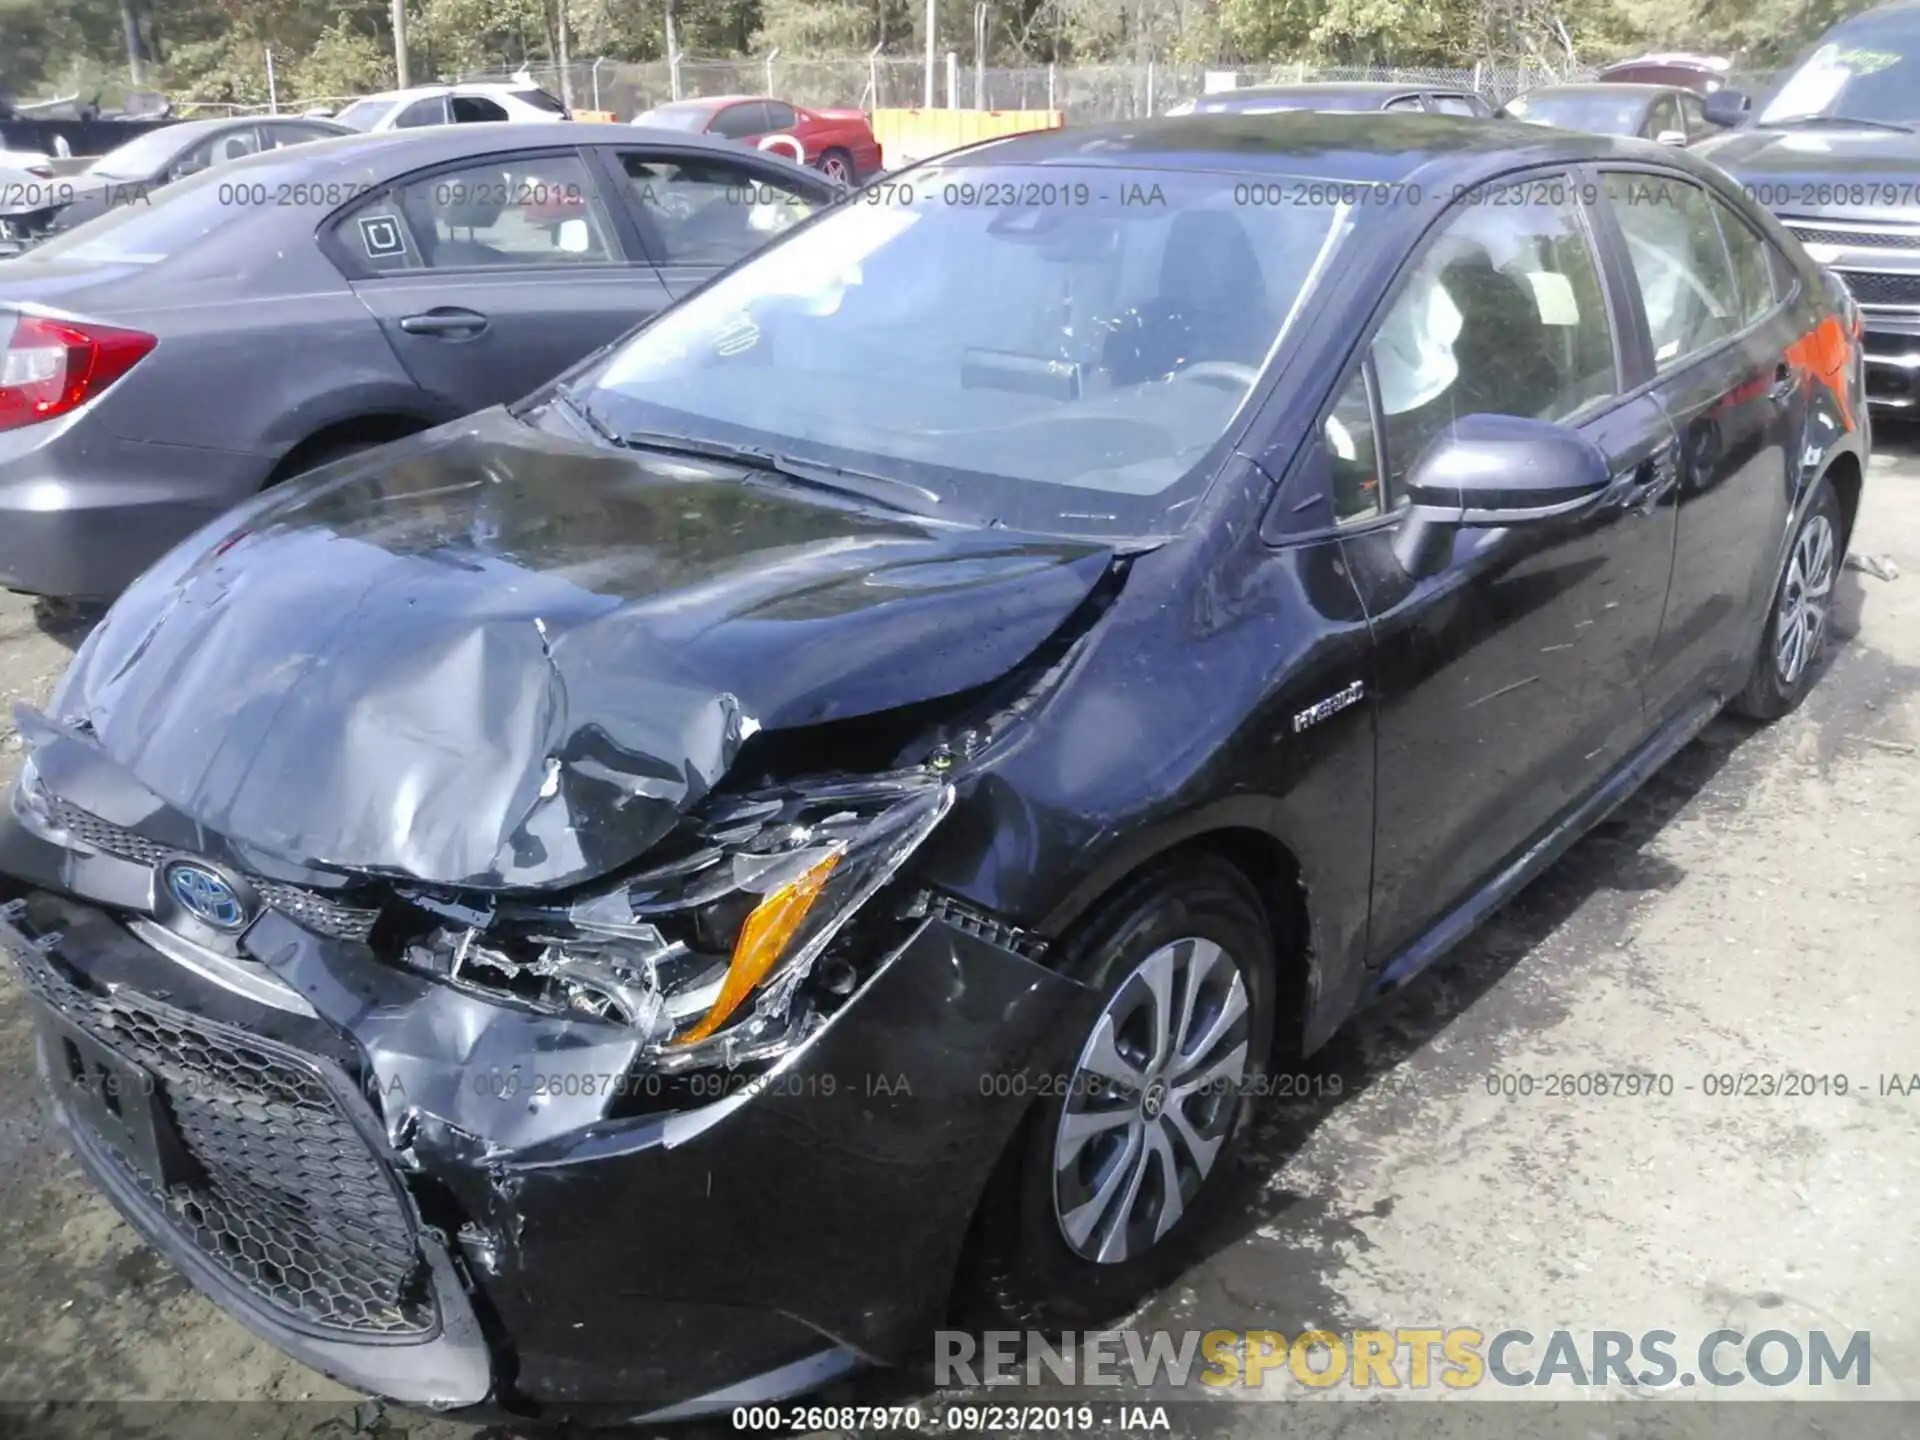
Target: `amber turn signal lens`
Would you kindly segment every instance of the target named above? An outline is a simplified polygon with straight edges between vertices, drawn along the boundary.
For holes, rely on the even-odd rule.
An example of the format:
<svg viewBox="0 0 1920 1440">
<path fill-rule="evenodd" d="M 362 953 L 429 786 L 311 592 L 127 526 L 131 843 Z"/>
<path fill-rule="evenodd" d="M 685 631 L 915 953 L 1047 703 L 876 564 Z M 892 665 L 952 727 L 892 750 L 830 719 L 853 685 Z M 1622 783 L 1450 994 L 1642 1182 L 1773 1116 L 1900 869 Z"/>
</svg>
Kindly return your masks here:
<svg viewBox="0 0 1920 1440">
<path fill-rule="evenodd" d="M 705 1016 L 686 1034 L 672 1042 L 680 1046 L 704 1040 L 725 1023 L 772 969 L 813 905 L 840 857 L 836 852 L 823 858 L 793 879 L 766 896 L 747 917 L 739 934 L 718 996 Z"/>
</svg>

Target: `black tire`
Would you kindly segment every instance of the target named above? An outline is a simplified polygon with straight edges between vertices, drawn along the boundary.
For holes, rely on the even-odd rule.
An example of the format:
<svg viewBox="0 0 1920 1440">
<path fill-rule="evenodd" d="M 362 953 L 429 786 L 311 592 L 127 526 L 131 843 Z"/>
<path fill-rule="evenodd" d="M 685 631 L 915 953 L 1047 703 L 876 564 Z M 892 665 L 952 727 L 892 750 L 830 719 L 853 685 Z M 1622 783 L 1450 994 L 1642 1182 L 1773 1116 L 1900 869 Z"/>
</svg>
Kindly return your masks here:
<svg viewBox="0 0 1920 1440">
<path fill-rule="evenodd" d="M 857 170 L 850 153 L 836 146 L 824 152 L 820 158 L 820 170 L 841 183 L 852 185 L 858 182 Z M 833 170 L 836 163 L 841 169 L 841 173 L 837 176 Z"/>
<path fill-rule="evenodd" d="M 1786 566 L 1770 598 L 1760 649 L 1745 687 L 1728 706 L 1737 714 L 1761 721 L 1775 721 L 1798 707 L 1817 678 L 1821 651 L 1830 628 L 1831 607 L 1846 552 L 1847 532 L 1837 496 L 1830 482 L 1823 477 L 1795 533 Z M 1807 587 L 1803 552 L 1810 539 L 1816 542 L 1823 526 L 1830 548 L 1830 559 L 1825 568 L 1825 590 L 1818 598 L 1820 613 L 1810 641 L 1803 640 L 1796 668 L 1790 671 L 1783 658 L 1783 641 L 1791 616 L 1800 613 L 1792 601 L 1797 587 L 1803 593 Z"/>
<path fill-rule="evenodd" d="M 1068 1075 L 1047 1084 L 988 1183 L 976 1221 L 958 1308 L 963 1320 L 986 1327 L 1061 1329 L 1104 1321 L 1122 1312 L 1183 1269 L 1229 1188 L 1271 1047 L 1275 999 L 1274 946 L 1264 909 L 1244 874 L 1222 859 L 1202 855 L 1147 872 L 1108 898 L 1066 943 L 1063 969 L 1098 989 L 1102 1007 L 1118 997 L 1148 958 L 1184 936 L 1211 940 L 1231 960 L 1245 986 L 1247 1063 L 1242 1086 L 1223 1096 L 1215 1124 L 1225 1128 L 1221 1146 L 1175 1224 L 1118 1262 L 1086 1258 L 1069 1244 L 1055 1199 L 1055 1147 L 1074 1082 Z M 1092 1038 L 1091 1029 L 1072 1044 L 1069 1057 L 1077 1057 Z M 1210 979 L 1195 987 L 1207 997 Z"/>
</svg>

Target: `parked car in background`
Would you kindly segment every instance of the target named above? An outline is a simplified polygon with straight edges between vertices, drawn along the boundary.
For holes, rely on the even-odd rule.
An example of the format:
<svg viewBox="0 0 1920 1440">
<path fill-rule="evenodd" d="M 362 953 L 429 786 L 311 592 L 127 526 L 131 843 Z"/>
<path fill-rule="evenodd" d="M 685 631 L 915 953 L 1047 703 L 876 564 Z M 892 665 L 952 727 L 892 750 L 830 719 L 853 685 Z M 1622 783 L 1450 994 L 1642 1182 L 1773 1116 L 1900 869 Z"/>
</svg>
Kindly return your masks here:
<svg viewBox="0 0 1920 1440">
<path fill-rule="evenodd" d="M 856 108 L 811 109 L 770 97 L 722 96 L 672 102 L 637 114 L 631 124 L 715 136 L 775 151 L 817 169 L 838 183 L 857 183 L 884 169 L 884 159 L 865 112 Z"/>
<path fill-rule="evenodd" d="M 1643 138 L 1671 145 L 1686 146 L 1722 130 L 1707 119 L 1700 95 L 1690 90 L 1664 85 L 1593 82 L 1539 87 L 1510 100 L 1500 112 L 1504 117 L 1566 129 Z"/>
<path fill-rule="evenodd" d="M 339 111 L 333 118 L 350 129 L 372 132 L 452 124 L 513 122 L 540 123 L 571 119 L 571 113 L 561 100 L 532 83 L 472 83 L 416 87 L 366 96 Z"/>
<path fill-rule="evenodd" d="M 52 167 L 52 157 L 42 151 L 0 149 L 0 173 L 13 174 L 29 174 L 44 178 L 58 173 Z"/>
<path fill-rule="evenodd" d="M 697 136 L 558 124 L 351 135 L 249 157 L 159 189 L 0 266 L 0 588 L 76 598 L 108 598 L 180 536 L 267 484 L 440 421 L 521 396 L 765 242 L 837 192 L 818 172 Z"/>
<path fill-rule="evenodd" d="M 1920 404 L 1920 4 L 1884 6 L 1839 22 L 1820 37 L 1759 108 L 1752 124 L 1703 143 L 1698 152 L 1735 177 L 1748 194 L 1771 209 L 1819 262 L 1834 269 L 1863 309 L 1870 400 L 1887 411 L 1910 411 Z M 1729 88 L 1707 98 L 1708 111 L 1724 106 L 1727 121 L 1742 120 L 1747 97 Z"/>
<path fill-rule="evenodd" d="M 1411 85 L 1388 82 L 1318 82 L 1244 87 L 1204 95 L 1169 109 L 1168 116 L 1199 114 L 1255 114 L 1288 111 L 1409 111 L 1467 116 L 1490 116 L 1494 109 L 1484 97 L 1471 90 Z"/>
<path fill-rule="evenodd" d="M 1618 61 L 1601 68 L 1595 78 L 1603 82 L 1676 86 L 1703 95 L 1714 93 L 1726 84 L 1731 67 L 1729 59 L 1685 53 L 1659 53 Z"/>
<path fill-rule="evenodd" d="M 0 192 L 0 254 L 16 253 L 121 205 L 148 202 L 158 187 L 251 154 L 355 132 L 330 121 L 288 117 L 245 117 L 182 122 L 146 132 L 92 162 L 77 175 L 60 177 L 17 200 Z"/>
<path fill-rule="evenodd" d="M 1098 1328 L 1175 1275 L 1243 1200 L 1251 1109 L 1367 1001 L 1403 987 L 1607 815 L 1724 708 L 1777 718 L 1810 691 L 1869 458 L 1851 301 L 1718 170 L 1645 142 L 1437 117 L 1305 115 L 1191 117 L 1061 129 L 979 145 L 913 170 L 878 203 L 837 206 L 535 395 L 342 463 L 222 517 L 146 572 L 84 642 L 45 715 L 16 710 L 28 757 L 0 827 L 0 866 L 25 893 L 0 912 L 0 941 L 35 1000 L 42 1072 L 84 1167 L 155 1249 L 253 1329 L 350 1386 L 425 1406 L 647 1423 L 781 1400 L 863 1364 L 920 1361 L 943 1316 L 1044 1333 Z M 1247 195 L 1386 190 L 1435 204 L 1248 203 Z"/>
</svg>

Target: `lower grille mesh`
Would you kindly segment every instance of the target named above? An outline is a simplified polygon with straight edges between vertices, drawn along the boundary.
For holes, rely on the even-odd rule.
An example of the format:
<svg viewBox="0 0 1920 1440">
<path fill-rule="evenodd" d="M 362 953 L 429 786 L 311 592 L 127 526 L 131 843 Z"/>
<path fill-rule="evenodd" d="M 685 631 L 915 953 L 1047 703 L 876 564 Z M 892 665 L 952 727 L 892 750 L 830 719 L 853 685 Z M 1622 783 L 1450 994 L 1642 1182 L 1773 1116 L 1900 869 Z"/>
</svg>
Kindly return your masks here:
<svg viewBox="0 0 1920 1440">
<path fill-rule="evenodd" d="M 364 1336 L 412 1337 L 432 1330 L 436 1314 L 409 1216 L 378 1158 L 338 1106 L 320 1074 L 290 1052 L 124 991 L 95 996 L 72 985 L 42 956 L 16 949 L 13 954 L 29 987 L 40 1000 L 97 1041 L 149 1071 L 197 1174 L 165 1189 L 113 1150 L 113 1162 L 177 1231 L 259 1301 L 311 1327 Z"/>
<path fill-rule="evenodd" d="M 1920 305 L 1920 274 L 1896 274 L 1855 271 L 1841 271 L 1841 277 L 1856 300 L 1862 305 L 1889 305 L 1912 306 Z"/>
</svg>

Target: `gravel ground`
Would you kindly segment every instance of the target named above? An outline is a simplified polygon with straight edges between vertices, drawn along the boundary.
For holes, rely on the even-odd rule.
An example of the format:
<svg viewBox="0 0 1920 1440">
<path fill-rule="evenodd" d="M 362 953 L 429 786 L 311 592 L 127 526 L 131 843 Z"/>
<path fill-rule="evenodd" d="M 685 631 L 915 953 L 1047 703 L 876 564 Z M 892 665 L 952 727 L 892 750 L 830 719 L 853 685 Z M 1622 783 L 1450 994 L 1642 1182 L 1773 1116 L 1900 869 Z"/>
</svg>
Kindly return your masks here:
<svg viewBox="0 0 1920 1440">
<path fill-rule="evenodd" d="M 1883 432 L 1855 550 L 1897 561 L 1898 578 L 1846 572 L 1828 672 L 1802 712 L 1770 730 L 1719 720 L 1631 802 L 1440 967 L 1350 1028 L 1317 1063 L 1342 1095 L 1270 1110 L 1262 1124 L 1237 1217 L 1182 1283 L 1149 1303 L 1134 1324 L 1209 1329 L 1455 1325 L 1675 1331 L 1684 1344 L 1715 1329 L 1871 1330 L 1873 1398 L 1920 1398 L 1920 1237 L 1903 1215 L 1920 1189 L 1920 1095 L 1882 1094 L 1882 1077 L 1920 1069 L 1920 557 L 1920 434 Z M 33 1404 L 39 1429 L 105 1430 L 97 1400 L 308 1400 L 308 1406 L 248 1410 L 248 1433 L 305 1437 L 372 1428 L 434 1440 L 473 1433 L 469 1427 L 362 1408 L 357 1396 L 263 1346 L 188 1289 L 83 1182 L 60 1148 L 34 1082 L 26 1007 L 10 976 L 0 974 L 0 1401 Z M 80 628 L 16 596 L 0 596 L 0 709 L 45 698 Z M 1492 1094 L 1526 1076 L 1595 1071 L 1671 1075 L 1673 1092 L 1624 1100 Z M 1706 1075 L 1787 1072 L 1849 1078 L 1848 1095 L 1709 1096 Z M 0 780 L 19 765 L 19 740 L 0 719 Z M 1230 1428 L 1270 1434 L 1270 1418 L 1242 1409 Z M 913 1394 L 911 1383 L 867 1381 L 853 1393 Z M 1804 1392 L 1748 1389 L 1720 1397 L 1759 1399 Z"/>
</svg>

